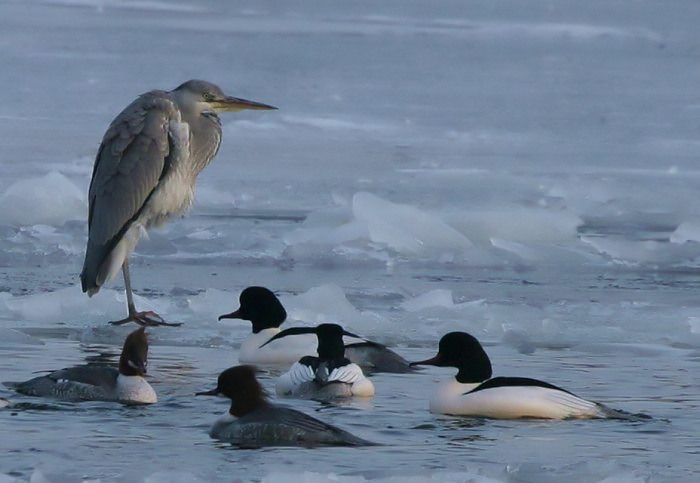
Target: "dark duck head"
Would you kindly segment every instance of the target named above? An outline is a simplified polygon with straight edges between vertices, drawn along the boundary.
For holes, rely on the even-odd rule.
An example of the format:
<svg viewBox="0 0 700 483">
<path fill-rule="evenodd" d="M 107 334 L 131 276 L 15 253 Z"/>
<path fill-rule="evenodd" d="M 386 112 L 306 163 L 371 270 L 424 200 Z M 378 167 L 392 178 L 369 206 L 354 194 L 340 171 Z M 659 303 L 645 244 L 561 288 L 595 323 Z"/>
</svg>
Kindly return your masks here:
<svg viewBox="0 0 700 483">
<path fill-rule="evenodd" d="M 462 332 L 450 332 L 440 339 L 438 352 L 434 357 L 423 361 L 411 362 L 410 366 L 423 365 L 431 365 L 441 367 L 453 367 L 458 368 L 457 381 L 461 383 L 480 383 L 492 377 L 492 367 L 488 356 L 477 339 L 468 333 Z"/>
<path fill-rule="evenodd" d="M 228 319 L 238 319 L 247 320 L 252 323 L 252 330 L 254 334 L 268 328 L 278 328 L 285 321 L 287 314 L 281 303 L 275 294 L 265 287 L 251 286 L 243 290 L 239 297 L 239 307 L 236 311 L 226 314 L 221 315 L 217 320 Z"/>
<path fill-rule="evenodd" d="M 232 416 L 240 417 L 268 404 L 266 393 L 256 377 L 256 367 L 248 365 L 242 365 L 229 368 L 224 371 L 218 376 L 217 385 L 214 389 L 208 391 L 196 393 L 196 395 L 217 396 L 228 397 L 231 401 L 231 406 L 229 412 Z"/>
</svg>

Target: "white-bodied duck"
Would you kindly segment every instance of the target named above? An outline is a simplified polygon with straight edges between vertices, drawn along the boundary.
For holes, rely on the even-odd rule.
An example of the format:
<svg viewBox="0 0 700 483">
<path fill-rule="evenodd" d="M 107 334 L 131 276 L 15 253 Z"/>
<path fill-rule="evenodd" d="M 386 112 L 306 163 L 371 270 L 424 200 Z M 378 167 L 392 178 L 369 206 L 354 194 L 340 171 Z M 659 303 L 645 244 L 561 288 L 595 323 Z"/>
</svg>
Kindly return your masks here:
<svg viewBox="0 0 700 483">
<path fill-rule="evenodd" d="M 219 316 L 219 320 L 226 319 L 238 319 L 247 320 L 252 323 L 252 333 L 242 342 L 239 353 L 239 362 L 243 363 L 284 365 L 293 363 L 303 356 L 315 353 L 316 338 L 308 333 L 300 333 L 266 344 L 281 331 L 280 327 L 287 317 L 287 313 L 276 295 L 265 287 L 251 286 L 243 290 L 239 297 L 240 307 L 236 311 Z M 346 336 L 344 340 L 346 357 L 371 372 L 380 372 L 403 373 L 411 371 L 408 361 L 383 345 L 357 336 L 353 337 Z"/>
<path fill-rule="evenodd" d="M 374 385 L 364 374 L 360 366 L 354 363 L 344 356 L 345 348 L 343 341 L 343 336 L 358 337 L 336 324 L 321 324 L 316 327 L 296 327 L 283 330 L 269 340 L 266 344 L 285 337 L 303 334 L 315 334 L 318 341 L 316 352 L 317 356 L 306 355 L 293 364 L 288 371 L 278 378 L 276 384 L 276 391 L 278 395 L 310 399 L 329 399 L 343 397 L 370 397 L 374 395 Z"/>
<path fill-rule="evenodd" d="M 430 365 L 442 367 L 456 367 L 459 373 L 452 379 L 441 383 L 430 400 L 430 409 L 432 413 L 502 419 L 531 418 L 553 419 L 614 418 L 628 419 L 632 417 L 649 418 L 643 415 L 633 415 L 606 407 L 602 404 L 583 399 L 568 391 L 546 382 L 534 379 L 521 377 L 492 377 L 492 367 L 488 356 L 476 338 L 464 332 L 451 332 L 441 338 L 437 355 L 430 359 L 411 363 L 411 365 Z"/>
</svg>

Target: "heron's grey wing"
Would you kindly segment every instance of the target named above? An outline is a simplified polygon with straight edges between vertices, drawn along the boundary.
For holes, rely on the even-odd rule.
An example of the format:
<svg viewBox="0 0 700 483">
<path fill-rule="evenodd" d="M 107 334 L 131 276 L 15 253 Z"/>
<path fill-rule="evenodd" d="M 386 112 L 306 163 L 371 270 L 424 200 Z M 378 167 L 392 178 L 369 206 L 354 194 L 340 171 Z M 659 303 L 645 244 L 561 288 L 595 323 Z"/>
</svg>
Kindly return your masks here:
<svg viewBox="0 0 700 483">
<path fill-rule="evenodd" d="M 84 292 L 97 288 L 96 280 L 103 262 L 139 214 L 160 180 L 169 170 L 171 157 L 177 153 L 173 151 L 186 149 L 181 139 L 174 143 L 171 134 L 172 126 L 180 122 L 180 112 L 165 91 L 152 91 L 141 96 L 124 109 L 113 121 L 105 134 L 97 154 L 89 190 L 88 241 L 84 267 L 81 277 Z"/>
</svg>

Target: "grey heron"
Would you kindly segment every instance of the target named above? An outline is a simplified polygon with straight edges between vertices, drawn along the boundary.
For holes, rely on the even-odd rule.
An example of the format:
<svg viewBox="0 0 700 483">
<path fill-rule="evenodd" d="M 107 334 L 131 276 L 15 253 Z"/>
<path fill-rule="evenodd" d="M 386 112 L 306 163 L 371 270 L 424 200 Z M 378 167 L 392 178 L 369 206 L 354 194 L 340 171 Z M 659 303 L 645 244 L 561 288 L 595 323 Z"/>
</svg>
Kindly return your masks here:
<svg viewBox="0 0 700 483">
<path fill-rule="evenodd" d="M 222 133 L 221 122 L 216 113 L 249 109 L 277 109 L 269 105 L 225 95 L 217 85 L 201 80 L 190 80 L 171 91 L 154 90 L 141 95 L 129 105 L 112 121 L 105 134 L 97 153 L 89 189 L 88 238 L 84 264 L 80 277 L 83 291 L 92 296 L 121 269 L 123 273 L 127 300 L 128 314 L 126 318 L 110 323 L 118 325 L 133 321 L 143 325 L 180 325 L 167 323 L 153 311 L 138 312 L 133 301 L 128 259 L 143 231 L 187 210 L 193 200 L 196 177 L 214 158 L 220 146 Z"/>
</svg>

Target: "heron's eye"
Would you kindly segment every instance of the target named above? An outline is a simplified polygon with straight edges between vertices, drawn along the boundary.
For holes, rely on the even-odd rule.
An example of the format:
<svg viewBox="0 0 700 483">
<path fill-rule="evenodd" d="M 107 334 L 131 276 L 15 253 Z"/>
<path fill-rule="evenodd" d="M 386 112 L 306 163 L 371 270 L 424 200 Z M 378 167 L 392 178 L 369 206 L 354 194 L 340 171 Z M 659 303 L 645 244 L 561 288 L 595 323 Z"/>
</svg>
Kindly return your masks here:
<svg viewBox="0 0 700 483">
<path fill-rule="evenodd" d="M 203 95 L 203 99 L 208 102 L 213 100 L 214 98 L 214 96 L 209 92 L 204 92 Z"/>
</svg>

